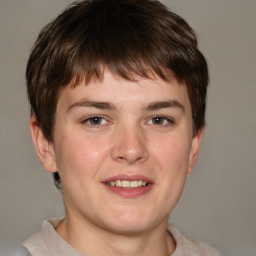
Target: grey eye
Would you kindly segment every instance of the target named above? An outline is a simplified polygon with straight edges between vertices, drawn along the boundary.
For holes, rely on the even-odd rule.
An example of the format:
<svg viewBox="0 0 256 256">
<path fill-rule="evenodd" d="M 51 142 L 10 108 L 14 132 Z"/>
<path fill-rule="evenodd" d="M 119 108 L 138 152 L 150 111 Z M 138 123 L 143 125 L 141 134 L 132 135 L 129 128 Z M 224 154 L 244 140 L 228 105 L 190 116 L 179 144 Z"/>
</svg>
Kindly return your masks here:
<svg viewBox="0 0 256 256">
<path fill-rule="evenodd" d="M 155 116 L 151 118 L 148 122 L 148 124 L 153 125 L 165 126 L 169 125 L 174 124 L 174 120 L 173 120 L 170 118 L 163 116 Z"/>
<path fill-rule="evenodd" d="M 166 118 L 162 117 L 155 117 L 153 118 L 152 119 L 152 123 L 156 125 L 161 125 L 165 123 L 166 122 Z"/>
<path fill-rule="evenodd" d="M 87 118 L 81 123 L 93 126 L 98 126 L 107 124 L 108 122 L 104 117 L 98 116 L 92 116 Z"/>
<path fill-rule="evenodd" d="M 103 118 L 101 117 L 92 117 L 87 120 L 89 121 L 91 125 L 100 125 L 102 122 Z"/>
</svg>

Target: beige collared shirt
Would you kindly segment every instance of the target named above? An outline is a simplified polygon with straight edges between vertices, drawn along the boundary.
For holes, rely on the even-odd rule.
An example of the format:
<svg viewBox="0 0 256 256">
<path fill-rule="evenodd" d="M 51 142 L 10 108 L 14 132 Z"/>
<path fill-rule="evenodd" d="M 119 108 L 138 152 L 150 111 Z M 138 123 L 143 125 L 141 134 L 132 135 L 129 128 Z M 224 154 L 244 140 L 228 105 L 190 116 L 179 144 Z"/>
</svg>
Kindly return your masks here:
<svg viewBox="0 0 256 256">
<path fill-rule="evenodd" d="M 32 256 L 81 256 L 83 255 L 75 249 L 61 237 L 58 234 L 55 229 L 58 225 L 62 218 L 55 218 L 53 219 L 45 220 L 42 225 L 42 228 L 40 232 L 35 234 L 23 243 Z M 202 242 L 197 240 L 191 239 L 183 235 L 177 228 L 170 224 L 168 226 L 168 232 L 170 232 L 174 238 L 176 242 L 176 248 L 174 252 L 171 256 L 220 256 L 220 254 L 214 249 L 208 245 Z"/>
</svg>

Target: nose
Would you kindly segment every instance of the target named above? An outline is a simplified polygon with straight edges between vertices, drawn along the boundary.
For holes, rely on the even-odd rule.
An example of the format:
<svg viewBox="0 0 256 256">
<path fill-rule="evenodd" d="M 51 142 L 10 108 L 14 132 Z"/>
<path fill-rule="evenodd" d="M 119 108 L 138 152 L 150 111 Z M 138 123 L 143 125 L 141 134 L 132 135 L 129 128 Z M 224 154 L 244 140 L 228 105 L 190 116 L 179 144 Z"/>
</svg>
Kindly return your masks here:
<svg viewBox="0 0 256 256">
<path fill-rule="evenodd" d="M 132 164 L 139 163 L 143 162 L 148 159 L 148 153 L 145 135 L 144 134 L 142 130 L 138 127 L 119 127 L 118 131 L 116 131 L 116 132 L 113 139 L 112 158 L 116 161 L 121 162 L 125 162 L 128 164 Z"/>
</svg>

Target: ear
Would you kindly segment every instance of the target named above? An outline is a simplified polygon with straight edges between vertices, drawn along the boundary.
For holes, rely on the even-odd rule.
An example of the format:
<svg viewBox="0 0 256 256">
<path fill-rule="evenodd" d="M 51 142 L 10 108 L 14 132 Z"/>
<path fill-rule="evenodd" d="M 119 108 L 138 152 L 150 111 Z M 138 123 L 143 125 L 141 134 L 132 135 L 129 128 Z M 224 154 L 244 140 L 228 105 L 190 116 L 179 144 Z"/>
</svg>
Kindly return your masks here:
<svg viewBox="0 0 256 256">
<path fill-rule="evenodd" d="M 190 174 L 192 172 L 195 165 L 197 161 L 199 154 L 201 141 L 203 136 L 204 128 L 201 128 L 196 134 L 193 138 L 192 141 L 190 153 L 189 159 L 189 163 L 188 174 Z"/>
<path fill-rule="evenodd" d="M 47 140 L 43 134 L 41 129 L 39 126 L 35 116 L 34 115 L 30 118 L 30 122 L 29 122 L 32 139 L 39 159 L 44 168 L 48 171 L 54 173 L 52 172 L 57 172 L 57 168 L 56 166 L 54 150 L 53 143 L 51 143 Z"/>
</svg>

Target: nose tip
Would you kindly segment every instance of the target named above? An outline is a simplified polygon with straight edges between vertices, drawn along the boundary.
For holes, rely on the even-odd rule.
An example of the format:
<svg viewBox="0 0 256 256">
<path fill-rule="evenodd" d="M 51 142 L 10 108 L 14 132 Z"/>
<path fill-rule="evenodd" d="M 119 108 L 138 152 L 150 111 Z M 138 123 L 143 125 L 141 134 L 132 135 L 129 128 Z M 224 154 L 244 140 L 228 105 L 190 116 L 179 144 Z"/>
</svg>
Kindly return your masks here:
<svg viewBox="0 0 256 256">
<path fill-rule="evenodd" d="M 147 149 L 145 136 L 143 136 L 143 132 L 138 129 L 134 130 L 130 130 L 123 128 L 119 133 L 115 135 L 114 140 L 114 145 L 112 151 L 112 156 L 115 161 L 124 162 L 129 163 L 127 164 L 132 164 L 145 161 L 148 157 L 148 151 Z"/>
</svg>

